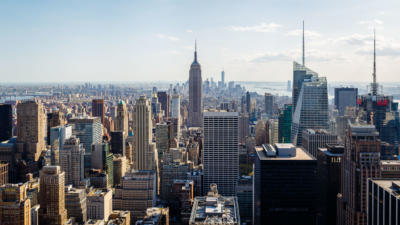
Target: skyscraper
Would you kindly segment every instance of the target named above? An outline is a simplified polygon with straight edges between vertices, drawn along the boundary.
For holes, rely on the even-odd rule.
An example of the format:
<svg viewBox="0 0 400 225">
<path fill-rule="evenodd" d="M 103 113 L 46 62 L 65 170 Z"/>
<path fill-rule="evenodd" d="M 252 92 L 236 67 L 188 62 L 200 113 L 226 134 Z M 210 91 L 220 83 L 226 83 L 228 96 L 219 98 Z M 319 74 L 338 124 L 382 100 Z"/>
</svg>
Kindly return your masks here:
<svg viewBox="0 0 400 225">
<path fill-rule="evenodd" d="M 129 131 L 128 122 L 128 114 L 125 102 L 124 101 L 120 101 L 117 107 L 117 113 L 115 123 L 115 131 L 119 131 L 121 132 L 123 131 L 125 136 L 127 136 Z"/>
<path fill-rule="evenodd" d="M 12 106 L 9 104 L 0 104 L 0 142 L 10 139 L 12 136 Z"/>
<path fill-rule="evenodd" d="M 356 107 L 357 102 L 358 90 L 357 88 L 350 88 L 346 87 L 348 88 L 335 88 L 335 105 L 338 110 L 340 116 L 344 116 L 345 111 L 347 107 Z"/>
<path fill-rule="evenodd" d="M 300 146 L 302 142 L 302 131 L 309 128 L 314 129 L 329 129 L 328 104 L 327 81 L 325 77 L 318 77 L 318 74 L 314 74 L 309 79 L 305 79 L 302 81 L 301 90 L 298 95 L 297 103 L 294 108 L 295 111 L 293 115 L 291 138 L 293 143 L 298 146 Z M 306 71 L 308 69 L 294 62 L 294 68 L 299 67 Z"/>
<path fill-rule="evenodd" d="M 159 101 L 161 105 L 161 109 L 164 111 L 164 115 L 165 117 L 169 117 L 170 109 L 170 98 L 169 94 L 165 91 L 159 91 L 158 93 L 157 91 L 158 101 Z"/>
<path fill-rule="evenodd" d="M 141 96 L 136 102 L 134 110 L 134 125 L 135 147 L 135 161 L 134 166 L 136 170 L 152 170 L 154 166 L 154 145 L 152 148 L 152 129 L 151 110 L 150 105 L 148 101 L 145 96 Z"/>
<path fill-rule="evenodd" d="M 80 185 L 80 183 L 84 178 L 84 160 L 85 150 L 79 140 L 79 139 L 74 136 L 65 141 L 64 148 L 59 152 L 60 164 L 61 169 L 65 174 L 65 184 L 69 185 L 70 184 L 76 186 Z"/>
<path fill-rule="evenodd" d="M 367 221 L 367 184 L 368 178 L 379 178 L 380 174 L 380 141 L 378 138 L 378 133 L 373 125 L 366 125 L 350 124 L 347 130 L 347 134 L 344 151 L 342 167 L 342 180 L 341 195 L 338 199 L 338 225 L 366 225 Z"/>
<path fill-rule="evenodd" d="M 251 110 L 252 112 L 251 101 L 251 96 L 248 90 L 246 93 L 246 111 L 250 116 Z"/>
<path fill-rule="evenodd" d="M 93 99 L 92 102 L 92 116 L 95 117 L 100 117 L 102 125 L 103 124 L 104 124 L 105 109 L 104 100 L 105 99 Z"/>
<path fill-rule="evenodd" d="M 44 109 L 42 103 L 38 100 L 31 100 L 18 104 L 17 109 L 17 132 L 18 136 L 17 141 L 23 144 L 23 150 L 26 156 L 26 159 L 30 160 L 37 161 L 45 147 L 45 114 Z"/>
<path fill-rule="evenodd" d="M 126 156 L 126 140 L 124 134 L 124 132 L 120 131 L 113 131 L 115 132 L 111 132 L 111 144 L 110 142 L 111 152 L 114 154 L 120 154 Z"/>
<path fill-rule="evenodd" d="M 95 169 L 98 169 L 105 172 L 108 176 L 108 182 L 112 187 L 114 183 L 113 177 L 114 171 L 113 159 L 113 155 L 109 150 L 109 144 L 107 143 L 103 143 L 99 144 L 96 144 L 92 145 L 91 163 L 91 167 Z"/>
<path fill-rule="evenodd" d="M 197 45 L 195 45 L 194 60 L 192 64 L 191 65 L 189 73 L 189 98 L 188 119 L 188 123 L 190 127 L 201 127 L 202 125 L 202 118 L 203 120 L 202 113 L 203 109 L 202 98 L 202 84 L 201 67 L 197 60 Z"/>
<path fill-rule="evenodd" d="M 69 119 L 69 123 L 73 126 L 73 129 L 72 134 L 78 138 L 83 145 L 87 154 L 90 154 L 92 144 L 101 143 L 102 141 L 102 126 L 100 118 L 96 117 L 79 117 L 75 118 Z"/>
<path fill-rule="evenodd" d="M 58 126 L 62 126 L 64 125 L 66 121 L 64 113 L 63 113 L 59 111 L 54 111 L 56 112 L 47 113 L 47 145 L 50 145 L 50 132 L 51 128 Z"/>
<path fill-rule="evenodd" d="M 40 184 L 39 201 L 40 205 L 39 214 L 39 223 L 42 225 L 64 225 L 67 221 L 67 212 L 65 206 L 65 193 L 64 189 L 65 185 L 65 173 L 61 171 L 60 166 L 45 166 L 40 172 Z"/>
<path fill-rule="evenodd" d="M 204 170 L 204 174 L 203 187 L 205 192 L 208 192 L 210 185 L 214 183 L 218 185 L 218 188 L 221 194 L 227 196 L 234 196 L 236 195 L 239 170 L 238 166 L 239 162 L 238 132 L 239 128 L 238 120 L 239 116 L 237 112 L 204 112 L 204 144 L 202 158 L 203 156 Z"/>
<path fill-rule="evenodd" d="M 316 207 L 318 194 L 317 177 L 317 160 L 313 157 L 305 152 L 302 148 L 296 147 L 292 144 L 276 144 L 273 146 L 269 144 L 254 148 L 256 153 L 254 166 L 253 203 L 253 221 L 254 225 L 267 224 L 275 225 L 280 224 L 296 224 L 311 225 L 316 224 L 317 207 Z"/>
<path fill-rule="evenodd" d="M 280 111 L 278 119 L 278 142 L 281 143 L 290 143 L 291 141 L 291 136 L 292 116 L 292 105 L 290 104 L 285 104 L 283 108 Z"/>
<path fill-rule="evenodd" d="M 171 113 L 170 117 L 178 119 L 179 122 L 180 120 L 180 95 L 176 93 L 175 92 L 172 96 L 171 107 Z"/>
<path fill-rule="evenodd" d="M 329 133 L 327 130 L 319 129 L 305 129 L 304 131 L 303 129 L 302 140 L 302 146 L 305 150 L 316 158 L 317 154 L 318 148 L 324 147 L 328 144 L 337 144 L 337 135 Z"/>
<path fill-rule="evenodd" d="M 266 112 L 268 116 L 272 116 L 274 111 L 274 97 L 273 95 L 269 93 L 265 93 L 264 102 L 265 100 L 265 112 Z"/>
</svg>

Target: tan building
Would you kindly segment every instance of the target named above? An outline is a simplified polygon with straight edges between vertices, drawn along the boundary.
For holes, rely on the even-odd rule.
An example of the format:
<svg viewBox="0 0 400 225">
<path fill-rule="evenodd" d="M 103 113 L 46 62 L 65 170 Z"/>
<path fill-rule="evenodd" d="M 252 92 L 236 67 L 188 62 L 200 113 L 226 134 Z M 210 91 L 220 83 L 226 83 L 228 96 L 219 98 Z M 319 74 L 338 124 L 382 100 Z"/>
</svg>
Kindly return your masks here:
<svg viewBox="0 0 400 225">
<path fill-rule="evenodd" d="M 121 181 L 121 185 L 115 188 L 113 199 L 113 210 L 126 210 L 131 211 L 133 222 L 137 219 L 145 216 L 146 209 L 155 205 L 156 197 L 156 177 L 154 171 L 140 171 L 138 172 L 134 171 L 125 174 Z"/>
<path fill-rule="evenodd" d="M 0 160 L 0 186 L 8 183 L 8 172 L 9 164 L 5 162 L 1 162 Z"/>
<path fill-rule="evenodd" d="M 39 202 L 40 206 L 39 213 L 39 221 L 40 225 L 64 225 L 67 221 L 67 212 L 65 206 L 65 193 L 64 189 L 65 185 L 65 173 L 61 171 L 60 166 L 45 166 L 40 172 L 40 183 Z"/>
<path fill-rule="evenodd" d="M 131 224 L 130 220 L 131 214 L 129 211 L 113 211 L 110 216 L 110 220 L 107 223 L 107 225 L 129 225 Z"/>
<path fill-rule="evenodd" d="M 137 170 L 152 170 L 155 168 L 154 157 L 154 153 L 151 147 L 152 141 L 152 129 L 151 110 L 150 105 L 148 101 L 145 96 L 141 96 L 136 102 L 133 115 L 134 119 L 135 153 L 135 157 L 134 168 Z"/>
<path fill-rule="evenodd" d="M 117 107 L 117 114 L 115 120 L 115 131 L 125 132 L 123 133 L 127 136 L 129 131 L 128 118 L 128 114 L 126 105 L 124 101 L 120 101 Z"/>
<path fill-rule="evenodd" d="M 128 168 L 127 169 L 128 163 L 126 157 L 118 154 L 116 155 L 114 155 L 113 162 L 113 176 L 114 186 L 119 185 L 121 181 L 121 179 L 125 174 Z"/>
<path fill-rule="evenodd" d="M 112 191 L 107 189 L 93 189 L 87 196 L 87 217 L 88 219 L 97 220 L 103 220 L 107 221 L 112 211 Z"/>
<path fill-rule="evenodd" d="M 30 200 L 28 199 L 26 190 L 27 188 L 26 184 L 6 184 L 0 188 L 0 225 L 31 225 L 31 207 Z"/>
<path fill-rule="evenodd" d="M 46 121 L 44 108 L 42 104 L 39 100 L 34 100 L 18 103 L 17 110 L 17 133 L 18 139 L 16 140 L 20 143 L 23 143 L 23 150 L 26 154 L 28 160 L 32 160 L 36 161 L 40 158 L 41 153 L 45 148 L 45 123 Z"/>
</svg>

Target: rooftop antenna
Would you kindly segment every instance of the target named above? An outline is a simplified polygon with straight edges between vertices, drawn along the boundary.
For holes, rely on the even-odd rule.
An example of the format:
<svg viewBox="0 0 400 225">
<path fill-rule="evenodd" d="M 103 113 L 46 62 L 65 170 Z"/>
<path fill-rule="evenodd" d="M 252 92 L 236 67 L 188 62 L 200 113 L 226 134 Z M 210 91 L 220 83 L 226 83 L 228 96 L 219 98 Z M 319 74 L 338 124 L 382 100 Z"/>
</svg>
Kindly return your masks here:
<svg viewBox="0 0 400 225">
<path fill-rule="evenodd" d="M 372 93 L 374 96 L 377 95 L 377 89 L 376 72 L 376 33 L 374 28 L 374 45 L 373 62 L 373 80 L 372 89 Z"/>
<path fill-rule="evenodd" d="M 304 29 L 304 21 L 303 19 L 302 28 L 303 28 L 302 31 L 302 63 L 304 67 L 305 65 L 305 36 L 304 32 L 305 34 Z"/>
<path fill-rule="evenodd" d="M 197 62 L 197 41 L 195 38 L 195 48 L 194 57 L 194 61 Z"/>
</svg>

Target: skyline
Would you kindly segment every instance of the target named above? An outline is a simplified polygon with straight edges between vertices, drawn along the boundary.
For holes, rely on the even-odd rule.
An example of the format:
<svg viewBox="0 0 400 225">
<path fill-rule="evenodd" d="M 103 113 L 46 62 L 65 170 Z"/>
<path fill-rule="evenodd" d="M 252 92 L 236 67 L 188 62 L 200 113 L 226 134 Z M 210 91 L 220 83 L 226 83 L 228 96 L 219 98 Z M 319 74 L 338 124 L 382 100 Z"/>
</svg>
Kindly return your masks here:
<svg viewBox="0 0 400 225">
<path fill-rule="evenodd" d="M 303 19 L 305 23 L 305 51 L 306 65 L 331 81 L 352 81 L 371 82 L 373 70 L 373 28 L 377 29 L 377 82 L 400 81 L 396 73 L 400 68 L 400 35 L 396 33 L 396 23 L 400 18 L 394 10 L 400 3 L 395 1 L 378 2 L 374 1 L 355 1 L 349 3 L 341 0 L 333 3 L 325 4 L 313 0 L 300 4 L 301 1 L 255 1 L 245 5 L 238 1 L 203 2 L 154 0 L 143 2 L 118 1 L 110 3 L 105 1 L 83 2 L 74 1 L 66 3 L 46 1 L 40 1 L 35 4 L 27 1 L 13 2 L 0 2 L 0 29 L 4 32 L 0 37 L 0 71 L 3 82 L 11 83 L 38 82 L 110 82 L 187 81 L 190 64 L 193 58 L 194 42 L 198 41 L 198 57 L 202 64 L 203 81 L 212 76 L 216 81 L 220 79 L 220 72 L 225 69 L 227 81 L 284 81 L 292 79 L 292 61 L 302 62 L 301 50 L 302 46 L 301 31 Z M 348 5 L 344 10 L 343 4 Z"/>
</svg>

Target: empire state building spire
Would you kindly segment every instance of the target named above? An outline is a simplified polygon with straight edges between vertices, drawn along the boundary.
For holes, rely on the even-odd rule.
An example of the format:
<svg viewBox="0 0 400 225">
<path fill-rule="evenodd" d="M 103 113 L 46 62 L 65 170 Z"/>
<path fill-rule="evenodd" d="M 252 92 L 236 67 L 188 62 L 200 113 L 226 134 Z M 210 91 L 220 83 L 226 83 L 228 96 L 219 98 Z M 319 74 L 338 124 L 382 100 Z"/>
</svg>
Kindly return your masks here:
<svg viewBox="0 0 400 225">
<path fill-rule="evenodd" d="M 377 88 L 376 71 L 376 42 L 375 29 L 374 31 L 374 45 L 373 62 L 373 78 L 372 89 L 372 93 L 374 96 L 377 95 Z"/>
<path fill-rule="evenodd" d="M 194 62 L 197 62 L 197 40 L 195 40 L 195 45 L 194 58 Z"/>
</svg>

